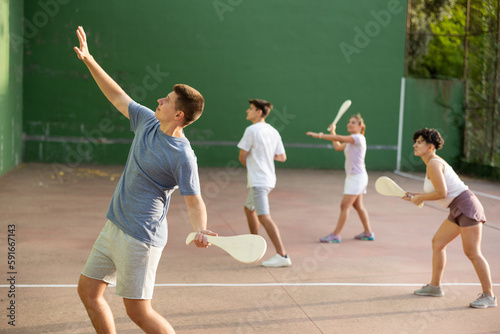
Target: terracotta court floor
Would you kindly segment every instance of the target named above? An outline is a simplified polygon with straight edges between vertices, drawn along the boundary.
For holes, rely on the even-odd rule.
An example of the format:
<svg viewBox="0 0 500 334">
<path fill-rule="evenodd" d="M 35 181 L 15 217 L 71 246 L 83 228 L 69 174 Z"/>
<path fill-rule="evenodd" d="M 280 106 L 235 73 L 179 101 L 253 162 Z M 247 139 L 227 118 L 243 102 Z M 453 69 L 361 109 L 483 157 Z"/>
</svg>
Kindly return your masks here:
<svg viewBox="0 0 500 334">
<path fill-rule="evenodd" d="M 374 184 L 378 176 L 390 176 L 406 190 L 420 191 L 422 187 L 421 175 L 407 177 L 388 171 L 371 171 L 368 192 L 363 198 L 376 236 L 376 241 L 357 241 L 353 236 L 363 231 L 356 212 L 352 211 L 342 235 L 342 244 L 324 244 L 318 243 L 318 238 L 331 232 L 337 220 L 342 193 L 344 176 L 341 170 L 277 169 L 278 185 L 270 195 L 271 213 L 280 230 L 284 244 L 293 262 L 291 267 L 274 269 L 240 263 L 215 246 L 205 249 L 185 245 L 185 237 L 192 231 L 183 197 L 175 191 L 168 214 L 169 239 L 159 266 L 153 302 L 155 309 L 169 320 L 178 333 L 287 333 L 397 333 L 401 334 L 430 333 L 500 333 L 500 308 L 473 309 L 468 306 L 481 291 L 473 266 L 463 253 L 460 237 L 448 246 L 448 261 L 443 280 L 446 296 L 440 298 L 416 296 L 412 292 L 431 279 L 431 238 L 448 213 L 433 203 L 426 203 L 422 209 L 394 197 L 385 197 L 375 193 Z M 73 168 L 47 164 L 22 164 L 0 178 L 0 333 L 95 333 L 76 292 L 76 284 L 94 241 L 106 222 L 106 210 L 124 166 L 81 165 Z M 202 189 L 208 212 L 209 228 L 221 235 L 247 234 L 248 229 L 242 206 L 246 198 L 246 171 L 241 168 L 200 168 Z M 476 192 L 486 211 L 488 221 L 483 229 L 482 252 L 490 264 L 495 292 L 500 295 L 500 184 L 463 177 L 464 181 Z M 106 297 L 114 313 L 118 333 L 142 333 L 126 315 L 121 298 L 115 295 L 113 287 L 108 287 Z M 267 259 L 276 253 L 263 229 L 261 233 L 268 242 Z"/>
</svg>

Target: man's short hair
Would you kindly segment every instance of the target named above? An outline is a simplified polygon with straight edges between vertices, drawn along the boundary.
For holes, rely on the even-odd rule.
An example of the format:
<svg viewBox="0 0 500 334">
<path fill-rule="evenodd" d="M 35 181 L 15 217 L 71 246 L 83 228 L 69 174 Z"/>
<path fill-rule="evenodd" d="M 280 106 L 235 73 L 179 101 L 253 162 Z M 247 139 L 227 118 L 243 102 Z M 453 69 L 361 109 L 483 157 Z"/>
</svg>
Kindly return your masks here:
<svg viewBox="0 0 500 334">
<path fill-rule="evenodd" d="M 266 117 L 271 111 L 273 108 L 272 104 L 270 102 L 260 99 L 251 99 L 250 98 L 249 103 L 253 105 L 258 109 L 262 111 L 262 117 Z"/>
<path fill-rule="evenodd" d="M 184 112 L 184 127 L 192 123 L 198 119 L 201 115 L 203 111 L 204 105 L 204 99 L 200 92 L 193 88 L 187 85 L 183 84 L 176 84 L 173 88 L 174 92 L 178 95 L 175 104 L 175 109 L 179 110 Z"/>
</svg>

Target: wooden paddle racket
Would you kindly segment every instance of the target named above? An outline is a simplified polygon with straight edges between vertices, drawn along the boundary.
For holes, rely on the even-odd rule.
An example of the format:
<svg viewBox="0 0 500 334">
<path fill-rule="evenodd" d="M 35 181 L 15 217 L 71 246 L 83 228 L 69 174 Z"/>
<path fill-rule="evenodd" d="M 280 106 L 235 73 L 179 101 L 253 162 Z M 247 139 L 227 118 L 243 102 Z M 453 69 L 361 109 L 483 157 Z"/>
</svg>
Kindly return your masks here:
<svg viewBox="0 0 500 334">
<path fill-rule="evenodd" d="M 378 193 L 382 195 L 388 196 L 403 197 L 407 194 L 406 193 L 396 182 L 389 178 L 384 176 L 382 176 L 377 179 L 375 183 L 375 188 Z M 423 204 L 423 202 L 417 207 L 422 208 Z"/>
<path fill-rule="evenodd" d="M 332 126 L 335 126 L 342 116 L 347 110 L 350 106 L 351 106 L 352 102 L 351 100 L 346 100 L 341 106 L 334 120 L 327 129 L 329 131 L 331 130 Z"/>
<path fill-rule="evenodd" d="M 205 235 L 208 242 L 222 249 L 238 261 L 249 264 L 254 263 L 260 260 L 266 252 L 267 246 L 265 239 L 259 235 L 247 234 L 242 235 L 230 236 L 215 236 Z M 197 233 L 195 232 L 191 232 L 186 239 L 186 245 L 190 244 L 194 239 Z"/>
</svg>

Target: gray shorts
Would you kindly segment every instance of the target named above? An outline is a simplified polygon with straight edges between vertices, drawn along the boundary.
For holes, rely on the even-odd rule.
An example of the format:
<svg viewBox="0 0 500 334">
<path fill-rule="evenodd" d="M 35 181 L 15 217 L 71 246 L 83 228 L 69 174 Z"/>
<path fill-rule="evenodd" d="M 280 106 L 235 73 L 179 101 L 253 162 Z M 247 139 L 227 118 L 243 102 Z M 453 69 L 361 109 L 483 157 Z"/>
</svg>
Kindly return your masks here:
<svg viewBox="0 0 500 334">
<path fill-rule="evenodd" d="M 112 284 L 116 284 L 116 294 L 127 299 L 152 299 L 155 281 L 157 267 L 162 253 L 163 247 L 155 247 L 142 242 L 126 234 L 110 221 L 108 220 L 95 243 L 82 273 L 85 276 Z"/>
<path fill-rule="evenodd" d="M 268 195 L 272 190 L 274 188 L 266 187 L 253 187 L 249 189 L 249 190 L 245 205 L 249 210 L 253 211 L 255 210 L 257 215 L 266 215 L 270 214 L 270 211 Z"/>
</svg>

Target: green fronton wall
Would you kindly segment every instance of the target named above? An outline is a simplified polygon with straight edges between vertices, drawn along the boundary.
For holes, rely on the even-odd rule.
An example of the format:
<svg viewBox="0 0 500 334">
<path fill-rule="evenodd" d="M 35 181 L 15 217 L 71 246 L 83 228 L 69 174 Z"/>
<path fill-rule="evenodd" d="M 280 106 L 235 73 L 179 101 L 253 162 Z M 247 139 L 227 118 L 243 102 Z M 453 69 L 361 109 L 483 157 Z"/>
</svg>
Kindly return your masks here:
<svg viewBox="0 0 500 334">
<path fill-rule="evenodd" d="M 23 96 L 23 52 L 22 33 L 23 1 L 4 0 L 0 2 L 0 176 L 17 165 L 22 161 L 22 128 Z"/>
<path fill-rule="evenodd" d="M 406 79 L 405 90 L 405 102 L 403 134 L 401 160 L 401 170 L 410 172 L 419 171 L 425 171 L 425 166 L 420 157 L 415 157 L 413 153 L 413 135 L 415 131 L 425 127 L 437 129 L 442 136 L 445 142 L 443 148 L 436 153 L 442 157 L 455 168 L 460 167 L 460 158 L 462 154 L 463 145 L 464 109 L 463 105 L 464 97 L 464 83 L 457 81 L 429 80 L 424 80 Z"/>
<path fill-rule="evenodd" d="M 249 97 L 270 100 L 275 108 L 267 120 L 280 131 L 286 146 L 289 160 L 279 166 L 294 167 L 343 168 L 343 155 L 329 148 L 327 142 L 307 137 L 306 131 L 325 131 L 341 104 L 349 98 L 354 103 L 338 125 L 338 133 L 347 134 L 346 125 L 350 114 L 361 113 L 366 122 L 369 150 L 366 163 L 373 169 L 393 168 L 395 164 L 397 133 L 384 128 L 397 129 L 401 78 L 403 74 L 406 13 L 406 1 L 391 0 L 387 1 L 362 0 L 355 3 L 336 1 L 276 0 L 236 1 L 232 0 L 148 1 L 103 1 L 97 6 L 91 2 L 52 0 L 57 5 L 45 10 L 38 2 L 26 5 L 25 17 L 33 24 L 26 26 L 27 42 L 25 46 L 25 107 L 24 130 L 26 134 L 24 161 L 52 162 L 67 165 L 91 162 L 102 163 L 124 163 L 132 136 L 127 121 L 102 96 L 83 63 L 78 60 L 73 50 L 78 41 L 75 32 L 78 25 L 83 25 L 87 33 L 90 51 L 108 73 L 136 100 L 155 110 L 158 98 L 167 95 L 175 83 L 186 83 L 198 89 L 206 98 L 206 107 L 201 119 L 186 129 L 186 135 L 192 142 L 201 166 L 223 166 L 237 159 L 238 151 L 236 145 L 249 123 L 245 120 Z M 47 22 L 43 25 L 43 15 L 39 12 L 47 12 Z"/>
<path fill-rule="evenodd" d="M 132 139 L 128 121 L 106 100 L 73 50 L 78 43 L 75 31 L 80 24 L 85 28 L 91 53 L 102 66 L 125 90 L 132 98 L 154 110 L 158 99 L 168 94 L 175 83 L 186 83 L 198 89 L 205 97 L 206 105 L 203 117 L 186 129 L 186 135 L 191 140 L 201 166 L 232 166 L 237 163 L 238 150 L 236 146 L 249 122 L 245 120 L 249 98 L 263 98 L 273 103 L 275 109 L 266 120 L 281 132 L 289 160 L 277 167 L 343 169 L 344 155 L 333 150 L 331 143 L 306 136 L 307 131 L 325 132 L 344 100 L 351 99 L 353 104 L 336 127 L 339 134 L 347 134 L 346 125 L 350 115 L 360 113 L 365 120 L 368 149 L 366 160 L 368 170 L 394 169 L 397 161 L 398 131 L 404 55 L 407 2 L 400 0 L 360 0 L 355 3 L 338 1 L 232 0 L 114 1 L 90 2 L 70 0 L 23 1 L 4 1 L 0 17 L 1 73 L 0 174 L 23 161 L 52 163 L 56 168 L 71 168 L 83 163 L 124 164 Z M 446 142 L 443 152 L 454 158 L 461 154 L 460 127 L 463 84 L 455 82 L 406 80 L 401 168 L 408 170 L 420 170 L 419 161 L 412 157 L 411 134 L 418 127 L 437 127 L 444 131 Z"/>
</svg>

